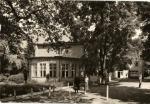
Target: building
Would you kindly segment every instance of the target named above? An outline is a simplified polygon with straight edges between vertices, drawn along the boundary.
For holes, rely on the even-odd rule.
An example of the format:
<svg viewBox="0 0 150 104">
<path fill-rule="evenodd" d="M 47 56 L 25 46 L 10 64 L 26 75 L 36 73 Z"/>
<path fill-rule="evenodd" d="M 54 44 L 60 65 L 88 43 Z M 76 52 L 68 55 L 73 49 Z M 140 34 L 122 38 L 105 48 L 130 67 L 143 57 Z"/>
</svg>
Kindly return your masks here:
<svg viewBox="0 0 150 104">
<path fill-rule="evenodd" d="M 128 74 L 129 70 L 117 70 L 113 72 L 113 78 L 124 78 L 122 79 L 127 78 L 128 78 Z"/>
<path fill-rule="evenodd" d="M 68 42 L 64 44 L 66 45 L 59 45 L 55 43 L 51 44 L 46 43 L 44 44 L 36 44 L 34 45 L 35 49 L 34 55 L 31 56 L 29 61 L 30 65 L 29 66 L 31 70 L 30 71 L 30 79 L 41 83 L 47 81 L 47 78 L 45 77 L 49 76 L 50 77 L 49 80 L 72 80 L 75 76 L 79 76 L 81 74 L 79 73 L 81 69 L 80 66 L 81 65 L 80 58 L 82 57 L 83 53 L 83 47 L 82 45 L 77 43 L 72 43 Z M 57 49 L 54 47 L 58 47 Z"/>
</svg>

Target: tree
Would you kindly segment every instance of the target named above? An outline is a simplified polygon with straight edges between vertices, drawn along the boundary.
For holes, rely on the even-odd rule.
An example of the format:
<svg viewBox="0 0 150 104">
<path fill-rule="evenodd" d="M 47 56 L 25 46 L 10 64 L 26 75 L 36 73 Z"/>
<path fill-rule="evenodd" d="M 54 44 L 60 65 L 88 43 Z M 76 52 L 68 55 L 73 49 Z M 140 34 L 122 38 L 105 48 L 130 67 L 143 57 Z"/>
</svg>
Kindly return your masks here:
<svg viewBox="0 0 150 104">
<path fill-rule="evenodd" d="M 137 3 L 138 5 L 139 10 L 138 11 L 141 18 L 140 17 L 141 20 L 142 28 L 141 28 L 143 33 L 142 36 L 142 40 L 144 48 L 142 54 L 144 60 L 146 61 L 150 61 L 150 54 L 149 56 L 150 48 L 150 12 L 149 14 L 150 7 L 150 3 L 148 2 L 144 2 L 140 3 Z"/>
<path fill-rule="evenodd" d="M 96 63 L 97 66 L 100 66 L 100 71 L 102 74 L 103 77 L 105 69 L 108 73 L 114 70 L 113 66 L 114 67 L 117 63 L 116 59 L 121 59 L 126 53 L 128 47 L 127 45 L 128 41 L 130 41 L 133 34 L 135 34 L 135 30 L 138 26 L 137 9 L 136 3 L 130 2 L 118 2 L 118 4 L 115 3 L 117 2 L 101 2 L 95 1 L 83 2 L 69 1 L 71 2 L 66 1 L 68 2 L 59 2 L 55 5 L 59 8 L 60 11 L 56 19 L 57 21 L 65 26 L 68 26 L 71 32 L 71 36 L 73 37 L 74 41 L 81 42 L 84 44 L 85 52 L 86 50 L 88 60 L 93 58 L 94 59 L 98 60 Z M 85 63 L 88 64 L 88 62 Z"/>
</svg>

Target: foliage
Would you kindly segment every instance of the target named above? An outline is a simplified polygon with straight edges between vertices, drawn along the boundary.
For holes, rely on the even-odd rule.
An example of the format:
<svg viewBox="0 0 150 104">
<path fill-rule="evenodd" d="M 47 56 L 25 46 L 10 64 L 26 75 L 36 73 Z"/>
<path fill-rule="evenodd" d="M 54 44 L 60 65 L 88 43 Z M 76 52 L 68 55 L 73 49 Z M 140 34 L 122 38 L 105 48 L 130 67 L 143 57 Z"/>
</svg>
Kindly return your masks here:
<svg viewBox="0 0 150 104">
<path fill-rule="evenodd" d="M 137 8 L 136 3 L 132 2 L 118 2 L 118 4 L 115 3 L 117 2 L 105 2 L 93 1 L 95 2 L 90 1 L 86 2 L 68 1 L 66 2 L 56 2 L 57 9 L 58 7 L 60 11 L 57 17 L 56 18 L 57 21 L 65 26 L 66 26 L 70 27 L 71 35 L 76 42 L 82 42 L 84 45 L 85 51 L 85 55 L 84 61 L 86 65 L 86 69 L 92 64 L 94 68 L 92 68 L 92 69 L 96 69 L 95 66 L 97 67 L 99 66 L 103 74 L 103 70 L 107 70 L 108 72 L 113 71 L 113 70 L 115 66 L 121 60 L 117 60 L 121 58 L 123 59 L 123 56 L 126 55 L 128 46 L 127 47 L 127 43 L 131 40 L 132 35 L 135 34 L 135 30 L 138 26 Z M 90 72 L 95 71 L 90 68 L 88 72 Z M 62 19 L 57 19 L 60 18 Z"/>
<path fill-rule="evenodd" d="M 7 77 L 1 74 L 0 75 L 0 82 L 3 82 L 7 80 Z"/>
<path fill-rule="evenodd" d="M 43 87 L 47 89 L 48 89 L 48 86 L 40 85 L 36 84 L 35 86 L 35 84 L 31 84 L 19 85 L 9 85 L 5 84 L 7 85 L 1 85 L 0 88 L 0 94 L 1 98 L 9 97 L 10 94 L 13 95 L 15 89 L 16 93 L 16 95 L 21 95 L 26 94 L 31 92 L 31 87 L 33 90 L 33 92 L 38 92 L 43 90 Z"/>
<path fill-rule="evenodd" d="M 18 73 L 20 74 L 12 75 L 7 79 L 10 81 L 14 82 L 18 84 L 19 83 L 23 83 L 24 81 L 24 77 L 22 73 Z"/>
<path fill-rule="evenodd" d="M 150 45 L 150 41 L 149 43 L 150 39 L 150 16 L 149 12 L 150 8 L 150 3 L 148 2 L 143 2 L 141 3 L 137 3 L 138 5 L 139 10 L 139 14 L 141 18 L 140 17 L 141 20 L 142 28 L 141 28 L 143 32 L 142 37 L 143 44 L 144 48 L 142 54 L 144 60 L 146 61 L 150 61 L 150 55 L 149 57 L 150 47 L 149 49 Z"/>
</svg>

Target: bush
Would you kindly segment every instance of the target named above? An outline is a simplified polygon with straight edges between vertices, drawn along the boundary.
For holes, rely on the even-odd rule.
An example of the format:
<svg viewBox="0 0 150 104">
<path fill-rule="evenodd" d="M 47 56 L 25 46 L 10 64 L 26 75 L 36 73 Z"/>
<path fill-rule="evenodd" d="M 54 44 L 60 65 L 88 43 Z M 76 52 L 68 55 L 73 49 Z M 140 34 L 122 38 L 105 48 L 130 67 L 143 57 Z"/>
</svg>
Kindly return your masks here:
<svg viewBox="0 0 150 104">
<path fill-rule="evenodd" d="M 12 75 L 7 79 L 10 81 L 17 83 L 17 84 L 25 82 L 24 81 L 24 77 L 22 73 L 18 73 L 20 74 Z"/>
<path fill-rule="evenodd" d="M 0 82 L 6 81 L 7 79 L 7 77 L 1 74 L 0 75 Z"/>
<path fill-rule="evenodd" d="M 35 80 L 28 80 L 28 84 L 34 84 L 32 85 L 37 84 L 39 83 Z"/>
</svg>

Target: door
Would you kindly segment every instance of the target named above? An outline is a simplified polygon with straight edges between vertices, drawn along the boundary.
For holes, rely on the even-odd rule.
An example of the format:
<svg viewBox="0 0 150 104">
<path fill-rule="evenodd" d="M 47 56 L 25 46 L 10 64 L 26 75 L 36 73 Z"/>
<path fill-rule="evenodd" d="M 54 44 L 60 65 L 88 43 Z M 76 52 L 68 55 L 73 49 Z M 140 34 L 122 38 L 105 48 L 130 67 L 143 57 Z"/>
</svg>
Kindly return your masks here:
<svg viewBox="0 0 150 104">
<path fill-rule="evenodd" d="M 118 78 L 120 78 L 120 72 L 118 72 Z"/>
</svg>

